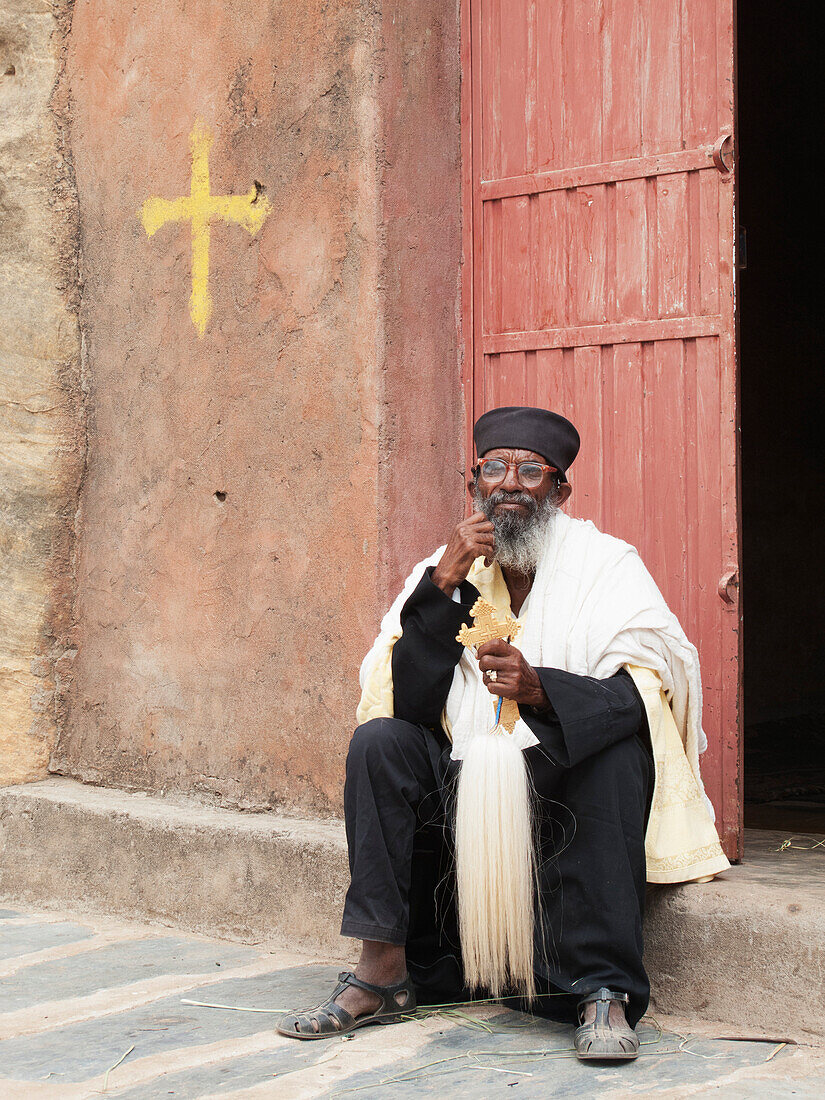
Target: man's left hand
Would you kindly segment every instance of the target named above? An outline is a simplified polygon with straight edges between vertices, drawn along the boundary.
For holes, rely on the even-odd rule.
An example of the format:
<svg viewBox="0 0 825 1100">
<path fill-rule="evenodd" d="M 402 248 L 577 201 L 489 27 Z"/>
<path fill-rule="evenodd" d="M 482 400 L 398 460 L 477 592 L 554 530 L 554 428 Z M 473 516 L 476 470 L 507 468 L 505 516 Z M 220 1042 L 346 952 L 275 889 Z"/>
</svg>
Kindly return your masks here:
<svg viewBox="0 0 825 1100">
<path fill-rule="evenodd" d="M 480 668 L 484 674 L 484 683 L 491 694 L 514 700 L 520 704 L 541 708 L 549 707 L 549 700 L 542 686 L 536 670 L 526 661 L 521 651 L 503 640 L 495 640 L 481 645 L 477 652 Z M 487 674 L 492 671 L 497 675 L 492 682 Z"/>
</svg>

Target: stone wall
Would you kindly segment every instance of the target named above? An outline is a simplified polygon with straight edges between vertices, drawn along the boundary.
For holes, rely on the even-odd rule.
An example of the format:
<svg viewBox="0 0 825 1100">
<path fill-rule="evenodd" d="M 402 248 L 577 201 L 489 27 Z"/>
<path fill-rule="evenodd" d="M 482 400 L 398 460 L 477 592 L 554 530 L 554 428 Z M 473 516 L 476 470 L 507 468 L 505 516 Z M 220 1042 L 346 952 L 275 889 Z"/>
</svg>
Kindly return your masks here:
<svg viewBox="0 0 825 1100">
<path fill-rule="evenodd" d="M 73 537 L 77 495 L 83 469 L 84 437 L 80 372 L 80 339 L 77 318 L 77 218 L 71 159 L 63 141 L 61 124 L 65 109 L 60 83 L 69 9 L 61 4 L 0 0 L 0 784 L 22 782 L 45 775 L 58 724 L 54 682 L 64 664 L 71 614 Z"/>
<path fill-rule="evenodd" d="M 145 0 L 133 5 L 77 0 L 67 41 L 70 111 L 62 121 L 76 166 L 82 290 L 80 309 L 87 378 L 88 448 L 78 524 L 78 556 L 71 645 L 61 681 L 62 725 L 51 768 L 92 783 L 195 794 L 228 805 L 338 812 L 345 755 L 357 699 L 357 669 L 390 593 L 410 565 L 443 539 L 463 505 L 458 333 L 460 235 L 458 6 L 425 0 L 411 10 L 395 0 L 202 0 Z M 209 134 L 210 194 L 248 197 L 256 224 L 213 224 L 208 255 L 212 315 L 199 332 L 190 315 L 194 245 L 203 261 L 204 238 L 186 220 L 160 225 L 150 238 L 141 214 L 149 197 L 172 200 L 191 193 L 190 134 Z M 188 218 L 192 208 L 180 204 L 165 211 Z"/>
</svg>

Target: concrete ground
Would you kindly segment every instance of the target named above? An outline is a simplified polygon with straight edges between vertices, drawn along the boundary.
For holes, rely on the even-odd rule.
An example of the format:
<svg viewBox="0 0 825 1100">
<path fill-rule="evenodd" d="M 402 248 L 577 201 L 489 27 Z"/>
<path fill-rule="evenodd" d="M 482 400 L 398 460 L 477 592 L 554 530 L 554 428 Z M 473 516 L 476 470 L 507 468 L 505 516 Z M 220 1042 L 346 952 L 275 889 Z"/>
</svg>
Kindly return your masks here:
<svg viewBox="0 0 825 1100">
<path fill-rule="evenodd" d="M 393 1097 L 462 1096 L 518 1098 L 651 1095 L 670 1097 L 715 1094 L 727 1100 L 761 1097 L 821 1098 L 825 1092 L 825 1048 L 782 1042 L 789 1034 L 740 1031 L 706 1021 L 659 1016 L 641 1024 L 642 1053 L 637 1063 L 616 1067 L 578 1064 L 571 1049 L 571 1029 L 492 1006 L 477 1006 L 460 1013 L 425 1014 L 398 1026 L 365 1029 L 348 1038 L 306 1044 L 278 1037 L 272 1028 L 281 1010 L 321 1003 L 334 982 L 338 967 L 328 959 L 296 954 L 271 944 L 245 944 L 182 933 L 163 926 L 6 907 L 0 901 L 0 1098 L 77 1100 L 104 1095 L 132 1100 L 219 1098 Z"/>
</svg>

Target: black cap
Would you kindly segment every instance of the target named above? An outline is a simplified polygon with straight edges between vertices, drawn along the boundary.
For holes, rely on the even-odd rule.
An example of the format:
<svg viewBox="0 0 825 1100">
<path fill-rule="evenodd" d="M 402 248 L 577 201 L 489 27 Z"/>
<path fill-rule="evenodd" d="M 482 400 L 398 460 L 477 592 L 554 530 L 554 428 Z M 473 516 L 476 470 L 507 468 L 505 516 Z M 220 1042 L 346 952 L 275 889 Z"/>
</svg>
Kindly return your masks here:
<svg viewBox="0 0 825 1100">
<path fill-rule="evenodd" d="M 501 407 L 486 412 L 476 421 L 473 432 L 477 455 L 481 457 L 491 450 L 499 448 L 526 449 L 542 455 L 547 463 L 557 468 L 563 481 L 567 481 L 567 471 L 579 452 L 580 438 L 575 426 L 564 417 L 549 410 L 533 407 Z"/>
</svg>

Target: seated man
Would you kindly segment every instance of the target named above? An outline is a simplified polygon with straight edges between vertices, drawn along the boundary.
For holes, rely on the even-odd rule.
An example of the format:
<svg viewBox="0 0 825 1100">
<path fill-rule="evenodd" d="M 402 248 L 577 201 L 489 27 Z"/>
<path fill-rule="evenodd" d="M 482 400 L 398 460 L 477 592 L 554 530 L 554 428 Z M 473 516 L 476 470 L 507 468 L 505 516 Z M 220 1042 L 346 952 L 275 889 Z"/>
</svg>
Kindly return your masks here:
<svg viewBox="0 0 825 1100">
<path fill-rule="evenodd" d="M 473 430 L 479 461 L 470 484 L 478 510 L 454 529 L 447 544 L 413 570 L 362 666 L 359 720 L 346 763 L 345 811 L 351 874 L 341 933 L 364 941 L 360 960 L 322 1007 L 282 1018 L 279 1032 L 303 1040 L 339 1035 L 369 1023 L 398 1021 L 420 1005 L 467 1000 L 456 912 L 453 839 L 455 783 L 466 739 L 492 723 L 497 699 L 514 699 L 521 710 L 515 730 L 535 793 L 537 873 L 534 968 L 537 1012 L 577 1022 L 576 1049 L 580 1058 L 635 1059 L 639 1044 L 634 1028 L 648 1006 L 649 984 L 641 956 L 645 883 L 708 878 L 727 868 L 699 776 L 698 758 L 706 743 L 701 728 L 701 691 L 696 653 L 632 547 L 559 510 L 572 492 L 566 474 L 579 450 L 579 436 L 571 422 L 548 410 L 504 407 L 482 415 Z M 480 594 L 495 609 L 518 616 L 523 628 L 516 645 L 501 639 L 468 651 L 455 639 Z"/>
</svg>

